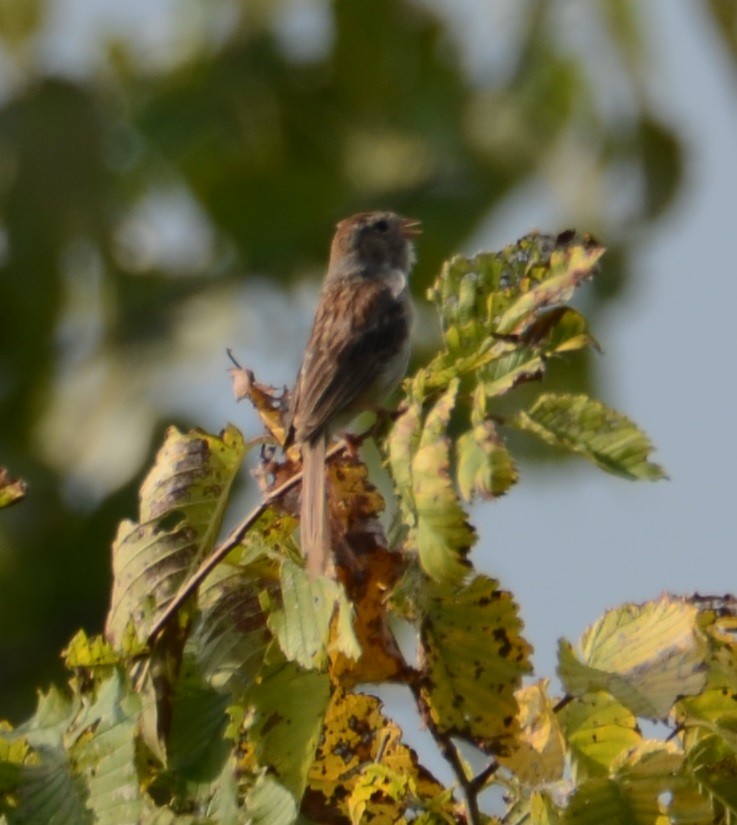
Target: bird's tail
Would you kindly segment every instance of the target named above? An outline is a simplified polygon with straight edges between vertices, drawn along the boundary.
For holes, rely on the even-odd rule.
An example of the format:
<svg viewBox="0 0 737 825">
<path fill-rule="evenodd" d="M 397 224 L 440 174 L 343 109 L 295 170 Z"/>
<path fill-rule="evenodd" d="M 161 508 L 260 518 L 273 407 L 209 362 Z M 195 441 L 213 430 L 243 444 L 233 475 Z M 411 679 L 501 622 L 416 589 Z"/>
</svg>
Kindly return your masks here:
<svg viewBox="0 0 737 825">
<path fill-rule="evenodd" d="M 327 447 L 327 439 L 321 436 L 314 444 L 304 443 L 302 453 L 302 484 L 300 530 L 302 551 L 307 560 L 307 569 L 310 577 L 314 578 L 325 573 L 330 559 L 330 533 L 326 495 L 326 470 L 325 459 Z"/>
</svg>

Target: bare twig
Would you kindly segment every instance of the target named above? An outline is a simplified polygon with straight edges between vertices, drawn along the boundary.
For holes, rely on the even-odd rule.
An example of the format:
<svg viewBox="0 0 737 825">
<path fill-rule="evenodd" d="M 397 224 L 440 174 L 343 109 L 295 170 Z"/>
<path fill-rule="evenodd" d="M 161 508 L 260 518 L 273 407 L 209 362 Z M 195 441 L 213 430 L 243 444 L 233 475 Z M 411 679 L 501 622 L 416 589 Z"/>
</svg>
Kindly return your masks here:
<svg viewBox="0 0 737 825">
<path fill-rule="evenodd" d="M 499 764 L 494 758 L 479 774 L 478 774 L 471 780 L 470 784 L 477 794 L 483 789 L 487 781 L 499 768 Z"/>
<path fill-rule="evenodd" d="M 481 825 L 482 819 L 478 804 L 478 794 L 483 786 L 485 779 L 478 780 L 489 768 L 474 778 L 469 778 L 465 768 L 459 751 L 449 734 L 442 733 L 438 728 L 435 722 L 427 711 L 427 707 L 421 695 L 419 679 L 414 679 L 407 683 L 414 696 L 420 714 L 425 724 L 435 741 L 442 755 L 449 764 L 456 777 L 464 796 L 469 825 Z M 494 771 L 497 764 L 493 761 Z"/>
</svg>

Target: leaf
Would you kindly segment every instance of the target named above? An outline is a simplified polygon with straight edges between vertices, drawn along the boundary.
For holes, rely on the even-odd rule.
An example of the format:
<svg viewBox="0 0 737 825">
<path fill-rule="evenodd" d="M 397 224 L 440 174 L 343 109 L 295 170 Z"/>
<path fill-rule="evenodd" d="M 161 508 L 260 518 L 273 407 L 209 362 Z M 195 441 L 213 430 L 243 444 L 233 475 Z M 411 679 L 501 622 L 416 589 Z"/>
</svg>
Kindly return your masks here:
<svg viewBox="0 0 737 825">
<path fill-rule="evenodd" d="M 497 761 L 515 775 L 516 780 L 526 786 L 535 788 L 544 786 L 562 779 L 565 766 L 565 742 L 550 699 L 547 693 L 547 680 L 520 688 L 516 691 L 515 695 L 519 708 L 518 718 L 520 727 L 520 733 L 515 749 L 509 756 L 499 755 Z"/>
<path fill-rule="evenodd" d="M 352 825 L 359 825 L 367 820 L 378 823 L 395 823 L 399 821 L 406 797 L 414 792 L 413 783 L 408 776 L 394 772 L 379 764 L 369 763 L 360 771 L 358 781 L 354 786 L 348 801 L 348 810 Z"/>
<path fill-rule="evenodd" d="M 117 649 L 121 645 L 131 618 L 138 637 L 144 639 L 149 629 L 186 579 L 214 546 L 231 486 L 246 451 L 242 436 L 234 427 L 228 427 L 219 438 L 197 430 L 184 434 L 172 427 L 140 492 L 140 523 L 124 521 L 120 526 L 113 548 L 113 592 L 105 633 Z"/>
<path fill-rule="evenodd" d="M 524 333 L 520 336 L 520 340 L 529 346 L 543 349 L 548 356 L 578 350 L 588 346 L 599 349 L 598 343 L 590 334 L 586 318 L 576 310 L 566 306 L 561 306 L 539 313 L 533 322 L 526 326 Z"/>
<path fill-rule="evenodd" d="M 66 755 L 61 749 L 41 748 L 38 752 L 39 760 L 38 764 L 23 767 L 18 770 L 19 782 L 14 790 L 12 806 L 0 805 L 0 812 L 8 814 L 8 825 L 21 822 L 27 825 L 92 825 L 95 821 L 91 811 L 85 806 L 83 794 L 70 770 Z"/>
<path fill-rule="evenodd" d="M 342 811 L 347 816 L 351 802 L 356 810 L 364 803 L 368 821 L 397 822 L 412 800 L 404 800 L 401 794 L 384 798 L 379 792 L 373 800 L 368 800 L 360 789 L 386 778 L 389 790 L 399 788 L 401 776 L 413 787 L 415 799 L 434 800 L 443 793 L 443 788 L 426 770 L 419 766 L 416 754 L 401 741 L 401 730 L 395 723 L 383 715 L 381 702 L 375 697 L 367 694 L 345 692 L 339 689 L 334 692 L 325 717 L 324 732 L 309 773 L 309 787 L 304 802 L 305 813 L 316 821 L 325 821 L 328 812 Z M 378 768 L 378 774 L 369 772 Z"/>
<path fill-rule="evenodd" d="M 663 596 L 659 601 L 636 605 L 631 604 L 609 611 L 582 636 L 580 657 L 575 654 L 571 645 L 562 639 L 560 643 L 558 672 L 566 690 L 576 697 L 593 690 L 607 690 L 635 714 L 656 718 L 665 718 L 678 697 L 700 693 L 705 684 L 707 676 L 706 664 L 707 648 L 705 640 L 697 628 L 697 609 L 683 600 Z"/>
<path fill-rule="evenodd" d="M 269 612 L 268 624 L 277 639 L 286 658 L 307 669 L 324 668 L 327 662 L 331 625 L 334 614 L 348 618 L 333 625 L 336 632 L 333 640 L 336 648 L 352 658 L 357 658 L 361 652 L 350 622 L 351 609 L 339 584 L 324 577 L 311 580 L 304 567 L 285 559 L 281 566 L 281 585 L 282 607 Z"/>
<path fill-rule="evenodd" d="M 248 825 L 292 825 L 296 820 L 298 811 L 297 804 L 292 794 L 278 782 L 264 774 L 257 779 L 255 784 L 246 797 L 246 807 L 249 814 Z"/>
<path fill-rule="evenodd" d="M 662 814 L 660 795 L 684 784 L 685 777 L 679 776 L 683 761 L 683 753 L 677 743 L 648 740 L 621 754 L 614 767 L 613 774 L 617 780 L 626 790 L 635 810 L 644 818 L 643 814 L 650 808 L 654 816 Z"/>
<path fill-rule="evenodd" d="M 232 695 L 242 694 L 258 675 L 272 637 L 267 626 L 267 616 L 261 605 L 262 592 L 276 592 L 277 583 L 267 577 L 277 565 L 238 565 L 222 562 L 203 582 L 198 595 L 198 614 L 185 648 L 185 654 L 193 658 L 204 680 L 215 689 Z"/>
<path fill-rule="evenodd" d="M 94 822 L 99 825 L 138 825 L 143 809 L 143 801 L 137 767 L 136 752 L 136 733 L 140 704 L 137 696 L 124 684 L 120 675 L 116 673 L 100 686 L 94 703 L 75 719 L 67 734 L 69 744 L 69 757 L 76 773 L 82 775 L 88 788 L 87 806 L 94 812 Z"/>
<path fill-rule="evenodd" d="M 470 502 L 477 495 L 483 498 L 491 498 L 503 495 L 517 481 L 518 475 L 515 464 L 508 449 L 499 435 L 492 421 L 488 420 L 478 424 L 458 438 L 456 445 L 458 487 L 464 499 Z"/>
<path fill-rule="evenodd" d="M 25 481 L 11 478 L 6 468 L 0 467 L 0 508 L 7 507 L 23 500 L 27 493 L 27 485 Z"/>
<path fill-rule="evenodd" d="M 406 674 L 407 666 L 393 633 L 387 611 L 387 596 L 396 581 L 403 561 L 398 553 L 390 552 L 384 548 L 374 547 L 368 556 L 364 569 L 346 581 L 347 597 L 353 608 L 352 627 L 358 643 L 359 657 L 349 656 L 339 650 L 330 649 L 330 674 L 332 679 L 346 689 L 360 683 L 390 681 L 396 680 Z M 349 611 L 342 610 L 340 616 L 350 618 Z"/>
<path fill-rule="evenodd" d="M 301 800 L 307 780 L 307 773 L 313 761 L 320 737 L 323 721 L 330 697 L 330 687 L 327 675 L 316 671 L 302 669 L 293 663 L 278 659 L 265 667 L 263 673 L 249 692 L 245 704 L 247 712 L 246 734 L 248 743 L 253 748 L 253 771 L 266 767 L 272 776 L 291 793 L 295 801 Z"/>
<path fill-rule="evenodd" d="M 121 657 L 102 636 L 88 637 L 84 630 L 79 630 L 62 652 L 64 659 L 65 666 L 70 669 L 75 668 L 88 668 L 107 667 L 119 663 Z"/>
<path fill-rule="evenodd" d="M 605 250 L 589 237 L 581 239 L 559 236 L 554 242 L 554 248 L 550 251 L 549 258 L 541 265 L 537 266 L 526 272 L 527 283 L 523 282 L 520 289 L 522 293 L 498 319 L 495 328 L 498 334 L 521 334 L 530 326 L 535 312 L 547 307 L 559 304 L 570 299 L 575 289 L 581 281 L 591 276 L 599 260 Z M 541 243 L 543 247 L 550 244 L 550 240 L 542 236 Z"/>
<path fill-rule="evenodd" d="M 737 783 L 734 779 L 737 775 L 737 757 L 733 748 L 719 734 L 707 735 L 686 753 L 687 763 L 701 789 L 728 812 L 728 819 L 737 816 Z"/>
<path fill-rule="evenodd" d="M 35 824 L 83 825 L 94 822 L 103 825 L 138 825 L 143 807 L 136 758 L 136 727 L 141 704 L 116 670 L 112 670 L 110 676 L 99 684 L 94 700 L 81 703 L 78 696 L 70 703 L 54 691 L 41 698 L 35 716 L 15 731 L 1 731 L 0 738 L 7 744 L 18 742 L 21 748 L 5 749 L 4 760 L 14 755 L 19 761 L 14 772 L 13 803 L 9 821 Z M 10 777 L 0 764 L 0 776 Z M 0 811 L 4 810 L 0 799 Z"/>
<path fill-rule="evenodd" d="M 557 714 L 568 743 L 574 778 L 578 784 L 591 777 L 607 775 L 613 763 L 618 756 L 639 744 L 642 740 L 635 716 L 631 711 L 606 691 L 590 691 L 579 697 L 574 698 Z"/>
<path fill-rule="evenodd" d="M 286 404 L 284 391 L 279 398 L 274 387 L 259 383 L 250 369 L 239 367 L 229 368 L 232 381 L 235 400 L 238 402 L 246 398 L 250 401 L 265 428 L 279 444 L 283 444 L 286 434 L 284 423 Z M 229 349 L 228 354 L 232 356 Z"/>
<path fill-rule="evenodd" d="M 588 780 L 576 788 L 563 818 L 564 825 L 620 825 L 637 822 L 628 801 L 614 780 L 603 777 Z"/>
<path fill-rule="evenodd" d="M 479 574 L 464 587 L 428 586 L 428 592 L 422 596 L 423 612 L 420 629 L 421 697 L 432 723 L 441 733 L 466 739 L 486 751 L 504 755 L 510 753 L 521 735 L 515 694 L 523 675 L 531 670 L 529 659 L 531 647 L 520 635 L 522 624 L 518 616 L 517 607 L 509 593 L 498 589 L 498 582 Z"/>
<path fill-rule="evenodd" d="M 450 441 L 446 433 L 458 388 L 458 382 L 454 381 L 433 406 L 427 416 L 415 451 L 410 454 L 410 480 L 408 484 L 405 468 L 399 468 L 401 490 L 403 494 L 403 514 L 410 529 L 407 541 L 408 546 L 417 550 L 423 570 L 436 582 L 459 582 L 466 576 L 469 566 L 466 556 L 475 539 L 475 532 L 469 524 L 452 483 L 450 473 Z M 394 439 L 394 461 L 404 461 L 411 443 L 416 440 L 412 432 L 400 418 L 401 427 Z M 399 438 L 406 438 L 407 444 L 398 444 Z"/>
<path fill-rule="evenodd" d="M 482 384 L 485 395 L 490 398 L 505 394 L 515 387 L 523 383 L 540 379 L 544 370 L 544 362 L 542 354 L 526 346 L 503 344 L 499 344 L 492 351 L 495 355 L 479 370 L 479 379 Z"/>
<path fill-rule="evenodd" d="M 407 407 L 400 415 L 391 429 L 388 440 L 388 451 L 389 463 L 398 497 L 402 518 L 405 524 L 411 527 L 416 524 L 416 512 L 413 489 L 412 458 L 419 446 L 422 424 L 422 404 L 411 396 Z"/>
<path fill-rule="evenodd" d="M 605 470 L 629 479 L 657 480 L 664 477 L 664 472 L 660 466 L 647 460 L 653 448 L 651 443 L 629 418 L 584 395 L 568 395 L 544 394 L 538 399 L 530 410 L 520 412 L 506 420 L 507 424 L 535 435 L 547 443 L 584 456 Z"/>
<path fill-rule="evenodd" d="M 204 677 L 197 666 L 196 658 L 185 652 L 171 702 L 171 722 L 166 741 L 167 769 L 179 777 L 197 781 L 217 774 L 226 760 L 229 747 L 223 736 L 228 720 L 226 710 L 233 700 L 228 692 L 215 689 Z"/>
<path fill-rule="evenodd" d="M 594 271 L 604 249 L 589 237 L 567 232 L 555 237 L 531 233 L 497 253 L 482 253 L 470 259 L 458 255 L 445 265 L 427 296 L 435 302 L 440 317 L 445 348 L 428 368 L 425 380 L 427 389 L 444 390 L 454 378 L 476 373 L 477 380 L 483 380 L 490 396 L 503 394 L 518 384 L 542 376 L 546 357 L 597 343 L 589 336 L 584 318 L 572 309 L 557 306 L 571 297 L 576 287 Z"/>
</svg>

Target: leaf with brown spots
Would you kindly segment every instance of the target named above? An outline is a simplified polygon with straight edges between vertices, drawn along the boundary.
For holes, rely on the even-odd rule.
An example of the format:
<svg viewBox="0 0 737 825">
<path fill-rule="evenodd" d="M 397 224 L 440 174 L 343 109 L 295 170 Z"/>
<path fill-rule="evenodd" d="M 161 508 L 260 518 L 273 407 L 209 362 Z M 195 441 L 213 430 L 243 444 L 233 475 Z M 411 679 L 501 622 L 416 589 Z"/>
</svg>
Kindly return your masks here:
<svg viewBox="0 0 737 825">
<path fill-rule="evenodd" d="M 441 733 L 465 739 L 490 753 L 504 754 L 513 750 L 520 736 L 517 701 L 515 695 L 523 676 L 531 671 L 530 657 L 531 647 L 521 635 L 522 623 L 511 594 L 498 588 L 498 582 L 479 574 L 468 584 L 460 588 L 430 584 L 420 598 L 422 614 L 420 636 L 420 695 L 429 723 Z"/>
<path fill-rule="evenodd" d="M 403 568 L 402 557 L 378 546 L 371 554 L 369 562 L 361 574 L 343 580 L 354 611 L 353 628 L 360 646 L 360 655 L 357 661 L 338 650 L 331 655 L 330 676 L 343 687 L 348 688 L 360 683 L 390 681 L 403 677 L 407 671 L 407 665 L 402 655 L 390 626 L 387 610 L 387 596 Z"/>
<path fill-rule="evenodd" d="M 197 429 L 184 434 L 172 426 L 140 491 L 140 522 L 122 521 L 113 546 L 113 591 L 106 623 L 106 635 L 115 648 L 120 646 L 130 620 L 139 638 L 146 638 L 149 629 L 181 585 L 214 546 L 232 485 L 246 451 L 242 435 L 231 425 L 218 437 Z"/>
<path fill-rule="evenodd" d="M 264 769 L 290 791 L 297 805 L 302 797 L 321 734 L 322 726 L 330 698 L 330 687 L 327 675 L 313 670 L 306 671 L 294 663 L 285 661 L 273 647 L 267 657 L 267 662 L 249 691 L 242 706 L 243 717 L 238 748 L 244 755 L 239 762 L 239 770 L 257 773 Z"/>
<path fill-rule="evenodd" d="M 319 822 L 348 822 L 351 793 L 367 782 L 367 774 L 380 765 L 383 774 L 393 783 L 395 777 L 405 777 L 415 792 L 404 797 L 400 794 L 384 793 L 380 790 L 366 801 L 366 822 L 401 822 L 401 817 L 421 799 L 433 800 L 445 790 L 418 762 L 416 754 L 401 742 L 401 729 L 384 715 L 380 701 L 372 695 L 345 692 L 339 689 L 334 693 L 326 715 L 323 736 L 308 775 L 308 790 L 302 807 L 306 815 Z M 334 818 L 339 812 L 345 819 Z"/>
<path fill-rule="evenodd" d="M 331 677 L 346 688 L 361 683 L 395 679 L 407 669 L 389 625 L 385 599 L 404 568 L 404 557 L 386 549 L 387 541 L 378 515 L 384 508 L 384 500 L 369 482 L 366 466 L 353 458 L 345 458 L 329 467 L 331 514 L 331 531 L 336 559 L 337 574 L 353 607 L 352 625 L 360 647 L 360 657 L 350 656 L 331 644 Z M 334 621 L 334 636 L 338 631 L 338 623 Z"/>
<path fill-rule="evenodd" d="M 581 782 L 590 777 L 606 775 L 616 759 L 643 741 L 635 715 L 605 690 L 588 692 L 580 697 L 573 698 L 558 713 L 559 722 L 567 739 L 573 775 L 576 782 Z"/>
</svg>

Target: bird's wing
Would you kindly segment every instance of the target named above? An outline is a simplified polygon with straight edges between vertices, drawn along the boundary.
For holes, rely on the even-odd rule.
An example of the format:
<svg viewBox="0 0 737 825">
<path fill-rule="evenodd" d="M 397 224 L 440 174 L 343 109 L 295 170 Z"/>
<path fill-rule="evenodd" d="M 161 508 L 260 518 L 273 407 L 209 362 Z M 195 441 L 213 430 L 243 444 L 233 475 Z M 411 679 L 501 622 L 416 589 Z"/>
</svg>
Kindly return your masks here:
<svg viewBox="0 0 737 825">
<path fill-rule="evenodd" d="M 380 403 L 384 398 L 371 398 L 371 394 L 379 389 L 376 385 L 388 363 L 401 351 L 409 335 L 409 319 L 404 296 L 396 297 L 385 281 L 365 279 L 357 283 L 355 278 L 341 278 L 327 284 L 322 296 L 304 358 L 298 375 L 292 406 L 292 422 L 294 438 L 298 441 L 309 440 L 323 433 L 336 416 L 371 402 Z"/>
</svg>

